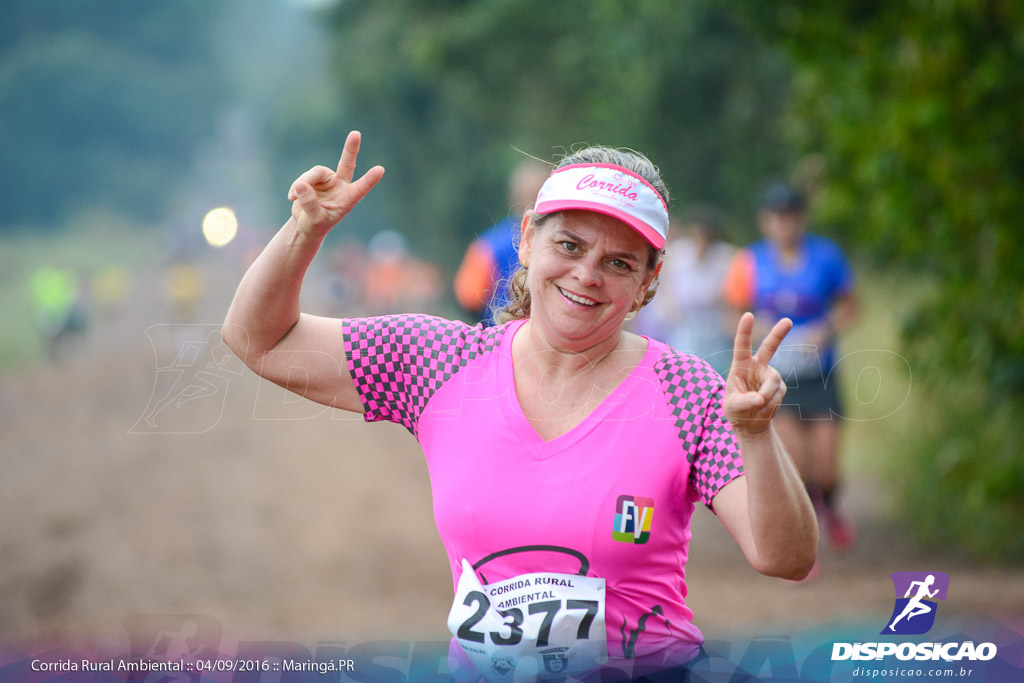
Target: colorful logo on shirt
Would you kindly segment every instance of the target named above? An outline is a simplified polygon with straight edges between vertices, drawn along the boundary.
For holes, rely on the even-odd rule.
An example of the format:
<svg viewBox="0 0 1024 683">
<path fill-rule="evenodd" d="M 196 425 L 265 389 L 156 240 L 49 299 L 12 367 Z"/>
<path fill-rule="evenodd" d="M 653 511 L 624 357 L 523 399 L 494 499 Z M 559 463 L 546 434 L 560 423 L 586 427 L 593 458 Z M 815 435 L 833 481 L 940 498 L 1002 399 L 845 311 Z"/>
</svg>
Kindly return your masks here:
<svg viewBox="0 0 1024 683">
<path fill-rule="evenodd" d="M 654 501 L 650 498 L 621 495 L 617 500 L 612 535 L 613 540 L 627 543 L 642 544 L 648 542 L 652 524 Z"/>
</svg>

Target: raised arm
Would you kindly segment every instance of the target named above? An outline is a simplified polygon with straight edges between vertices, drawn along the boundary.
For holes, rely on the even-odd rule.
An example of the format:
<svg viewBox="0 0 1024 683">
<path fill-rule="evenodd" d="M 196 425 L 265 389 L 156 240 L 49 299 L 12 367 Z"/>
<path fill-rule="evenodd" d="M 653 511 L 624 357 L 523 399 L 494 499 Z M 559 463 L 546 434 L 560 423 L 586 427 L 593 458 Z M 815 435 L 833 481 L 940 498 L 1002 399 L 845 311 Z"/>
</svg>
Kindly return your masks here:
<svg viewBox="0 0 1024 683">
<path fill-rule="evenodd" d="M 803 579 L 813 567 L 817 551 L 818 533 L 815 515 L 800 476 L 771 424 L 772 418 L 780 405 L 786 389 L 780 374 L 768 364 L 792 326 L 790 319 L 783 319 L 773 327 L 756 353 L 752 352 L 753 315 L 746 312 L 739 321 L 723 407 L 739 442 L 746 474 L 725 486 L 713 500 L 714 509 L 753 567 L 763 574 L 791 579 Z"/>
<path fill-rule="evenodd" d="M 372 188 L 384 174 L 384 168 L 376 165 L 357 180 L 353 180 L 361 138 L 358 132 L 348 134 L 337 170 L 319 165 L 302 174 L 291 186 L 288 197 L 292 202 L 292 215 L 244 275 L 229 309 L 222 330 L 223 340 L 247 365 L 261 376 L 314 401 L 356 412 L 363 410 L 353 385 L 345 359 L 340 320 L 301 313 L 299 297 L 303 278 L 324 237 Z"/>
</svg>

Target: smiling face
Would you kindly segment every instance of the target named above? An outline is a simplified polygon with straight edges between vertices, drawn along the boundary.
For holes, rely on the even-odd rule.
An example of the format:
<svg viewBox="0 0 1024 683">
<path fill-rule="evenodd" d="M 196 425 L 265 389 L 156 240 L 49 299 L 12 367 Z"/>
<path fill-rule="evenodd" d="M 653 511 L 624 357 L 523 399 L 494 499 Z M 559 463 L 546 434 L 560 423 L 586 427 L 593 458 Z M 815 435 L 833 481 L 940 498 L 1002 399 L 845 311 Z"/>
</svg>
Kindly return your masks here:
<svg viewBox="0 0 1024 683">
<path fill-rule="evenodd" d="M 651 247 L 636 231 L 613 217 L 586 211 L 565 211 L 553 215 L 538 226 L 529 215 L 525 219 L 520 256 L 528 266 L 528 283 L 532 299 L 531 322 L 537 325 L 552 345 L 568 350 L 580 351 L 606 343 L 617 343 L 624 318 L 643 297 L 655 274 L 651 264 Z"/>
</svg>

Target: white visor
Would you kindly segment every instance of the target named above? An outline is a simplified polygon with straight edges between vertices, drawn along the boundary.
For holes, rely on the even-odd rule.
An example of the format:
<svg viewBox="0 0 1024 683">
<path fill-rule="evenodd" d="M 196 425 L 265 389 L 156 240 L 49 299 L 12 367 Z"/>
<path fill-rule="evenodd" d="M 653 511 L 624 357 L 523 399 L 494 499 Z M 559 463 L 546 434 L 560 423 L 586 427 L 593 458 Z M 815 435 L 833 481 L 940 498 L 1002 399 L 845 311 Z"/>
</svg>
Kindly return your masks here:
<svg viewBox="0 0 1024 683">
<path fill-rule="evenodd" d="M 657 249 L 663 249 L 667 238 L 669 222 L 667 206 L 659 193 L 642 177 L 619 166 L 611 164 L 573 164 L 555 170 L 544 184 L 538 195 L 534 210 L 536 214 L 546 214 L 559 211 L 576 209 L 598 212 L 611 216 L 627 224 L 643 236 L 646 241 Z"/>
</svg>

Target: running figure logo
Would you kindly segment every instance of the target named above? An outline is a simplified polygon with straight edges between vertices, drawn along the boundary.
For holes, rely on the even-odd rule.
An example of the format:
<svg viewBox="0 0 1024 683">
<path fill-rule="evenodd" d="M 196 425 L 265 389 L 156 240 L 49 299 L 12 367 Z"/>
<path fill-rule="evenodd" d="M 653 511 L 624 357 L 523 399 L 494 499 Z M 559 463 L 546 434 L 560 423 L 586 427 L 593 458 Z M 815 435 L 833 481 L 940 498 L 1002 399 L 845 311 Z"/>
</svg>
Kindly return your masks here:
<svg viewBox="0 0 1024 683">
<path fill-rule="evenodd" d="M 131 649 L 130 659 L 134 662 L 184 662 L 185 670 L 128 672 L 126 683 L 196 683 L 203 678 L 194 665 L 199 660 L 210 660 L 223 658 L 218 652 L 222 634 L 222 625 L 215 617 L 204 614 L 137 614 L 123 618 L 122 624 L 128 636 Z"/>
<path fill-rule="evenodd" d="M 219 422 L 225 406 L 228 387 L 232 377 L 243 375 L 243 366 L 222 341 L 219 325 L 154 325 L 146 330 L 156 361 L 152 394 L 142 414 L 128 434 L 196 434 L 209 431 Z"/>
<path fill-rule="evenodd" d="M 919 635 L 928 632 L 933 626 L 936 614 L 937 604 L 934 600 L 946 600 L 949 583 L 949 578 L 945 573 L 934 571 L 932 572 L 894 572 L 891 576 L 897 596 L 892 614 L 887 625 L 881 634 Z"/>
</svg>

